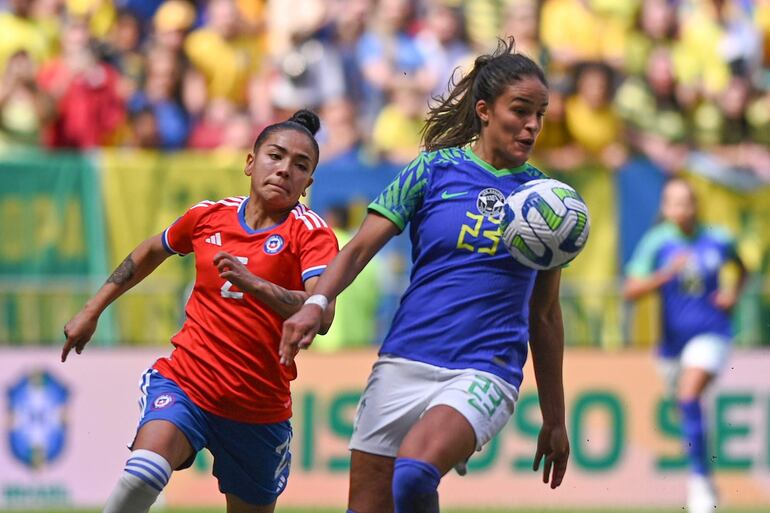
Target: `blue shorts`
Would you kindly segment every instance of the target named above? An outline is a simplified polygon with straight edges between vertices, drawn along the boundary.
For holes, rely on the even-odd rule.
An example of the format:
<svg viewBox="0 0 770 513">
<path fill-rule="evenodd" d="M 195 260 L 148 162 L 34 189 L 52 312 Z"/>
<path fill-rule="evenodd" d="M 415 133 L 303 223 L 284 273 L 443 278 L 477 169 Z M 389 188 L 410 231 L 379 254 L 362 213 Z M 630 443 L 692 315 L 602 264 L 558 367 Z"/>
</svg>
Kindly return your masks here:
<svg viewBox="0 0 770 513">
<path fill-rule="evenodd" d="M 209 413 L 196 406 L 175 382 L 162 376 L 157 370 L 149 369 L 141 376 L 140 385 L 142 396 L 139 401 L 141 415 L 137 431 L 149 421 L 164 420 L 172 423 L 186 436 L 195 453 L 206 447 L 214 456 L 213 473 L 218 480 L 220 492 L 234 495 L 248 503 L 260 505 L 273 503 L 285 488 L 290 470 L 291 454 L 289 448 L 292 432 L 289 421 L 267 424 L 252 424 L 229 420 Z M 194 456 L 176 470 L 190 467 Z"/>
</svg>

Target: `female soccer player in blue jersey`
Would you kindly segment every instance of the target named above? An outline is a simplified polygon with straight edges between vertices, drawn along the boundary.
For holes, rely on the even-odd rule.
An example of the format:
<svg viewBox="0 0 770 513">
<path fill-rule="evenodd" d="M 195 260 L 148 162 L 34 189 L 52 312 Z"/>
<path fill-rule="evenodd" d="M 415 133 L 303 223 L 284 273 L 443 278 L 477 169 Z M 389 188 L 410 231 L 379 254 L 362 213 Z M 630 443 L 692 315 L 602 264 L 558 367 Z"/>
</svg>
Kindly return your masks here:
<svg viewBox="0 0 770 513">
<path fill-rule="evenodd" d="M 657 289 L 661 295 L 662 340 L 659 346 L 660 368 L 669 393 L 677 398 L 681 415 L 683 433 L 692 471 L 688 492 L 688 512 L 693 513 L 713 512 L 717 501 L 716 492 L 710 477 L 707 452 L 706 429 L 701 404 L 701 398 L 707 386 L 726 364 L 732 335 L 730 311 L 736 304 L 745 281 L 746 270 L 736 251 L 734 240 L 723 230 L 702 225 L 698 220 L 696 196 L 690 185 L 680 177 L 668 181 L 663 190 L 661 206 L 663 221 L 649 230 L 639 243 L 627 267 L 627 279 L 624 289 L 624 298 L 633 300 Z M 724 265 L 733 261 L 739 271 L 738 285 L 728 289 L 720 287 L 719 276 Z"/>
<path fill-rule="evenodd" d="M 501 43 L 493 54 L 477 57 L 473 68 L 429 114 L 424 134 L 424 151 L 398 175 L 389 187 L 369 206 L 369 212 L 357 234 L 334 259 L 303 308 L 284 323 L 281 350 L 287 364 L 297 347 L 308 347 L 318 330 L 324 309 L 351 282 L 378 250 L 410 223 L 413 266 L 410 283 L 383 344 L 358 408 L 352 442 L 349 511 L 364 513 L 438 511 L 437 489 L 441 476 L 482 447 L 508 422 L 514 408 L 530 341 L 543 419 L 535 456 L 534 469 L 545 459 L 543 481 L 557 488 L 565 474 L 569 451 L 565 420 L 562 372 L 563 330 L 559 300 L 560 269 L 536 272 L 516 262 L 500 243 L 499 223 L 504 198 L 522 183 L 545 176 L 526 162 L 541 129 L 548 98 L 547 82 L 542 70 L 530 59 L 514 52 L 512 40 Z"/>
</svg>

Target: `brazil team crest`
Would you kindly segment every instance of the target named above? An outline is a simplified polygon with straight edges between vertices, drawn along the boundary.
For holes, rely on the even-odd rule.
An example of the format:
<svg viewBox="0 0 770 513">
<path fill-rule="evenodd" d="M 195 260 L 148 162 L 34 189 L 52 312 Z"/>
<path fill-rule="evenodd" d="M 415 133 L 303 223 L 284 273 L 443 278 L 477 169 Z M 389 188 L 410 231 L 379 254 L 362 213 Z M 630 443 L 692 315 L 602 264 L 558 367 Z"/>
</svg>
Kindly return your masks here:
<svg viewBox="0 0 770 513">
<path fill-rule="evenodd" d="M 477 208 L 481 214 L 487 217 L 501 217 L 505 199 L 505 198 L 500 190 L 493 188 L 484 188 L 479 194 L 477 198 Z"/>
<path fill-rule="evenodd" d="M 269 237 L 266 241 L 264 245 L 264 249 L 265 253 L 270 254 L 277 254 L 283 249 L 284 245 L 284 239 L 280 235 L 274 234 Z"/>
<path fill-rule="evenodd" d="M 66 435 L 66 412 L 69 392 L 63 384 L 47 371 L 37 370 L 26 374 L 8 388 L 7 392 L 9 413 L 9 443 L 12 454 L 17 460 L 31 468 L 38 468 L 55 460 L 60 456 L 65 445 Z"/>
</svg>

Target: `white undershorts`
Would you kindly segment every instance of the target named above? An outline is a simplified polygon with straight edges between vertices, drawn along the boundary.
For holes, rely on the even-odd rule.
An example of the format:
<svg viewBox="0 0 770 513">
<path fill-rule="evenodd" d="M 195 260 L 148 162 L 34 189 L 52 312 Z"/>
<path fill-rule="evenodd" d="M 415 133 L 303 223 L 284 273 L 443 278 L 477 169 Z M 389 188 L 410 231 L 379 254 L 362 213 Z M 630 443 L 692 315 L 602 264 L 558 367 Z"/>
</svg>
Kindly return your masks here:
<svg viewBox="0 0 770 513">
<path fill-rule="evenodd" d="M 398 357 L 382 355 L 375 364 L 357 409 L 353 434 L 349 445 L 349 449 L 390 457 L 395 457 L 406 434 L 428 409 L 438 405 L 449 405 L 466 418 L 473 428 L 476 438 L 476 450 L 480 449 L 503 428 L 513 413 L 519 390 L 497 376 L 490 373 L 473 369 L 449 369 Z"/>
<path fill-rule="evenodd" d="M 718 334 L 710 333 L 696 336 L 689 340 L 678 358 L 661 358 L 658 363 L 658 368 L 666 384 L 667 392 L 675 392 L 679 377 L 683 368 L 696 368 L 703 369 L 716 377 L 725 367 L 729 357 L 731 344 L 729 338 Z"/>
</svg>

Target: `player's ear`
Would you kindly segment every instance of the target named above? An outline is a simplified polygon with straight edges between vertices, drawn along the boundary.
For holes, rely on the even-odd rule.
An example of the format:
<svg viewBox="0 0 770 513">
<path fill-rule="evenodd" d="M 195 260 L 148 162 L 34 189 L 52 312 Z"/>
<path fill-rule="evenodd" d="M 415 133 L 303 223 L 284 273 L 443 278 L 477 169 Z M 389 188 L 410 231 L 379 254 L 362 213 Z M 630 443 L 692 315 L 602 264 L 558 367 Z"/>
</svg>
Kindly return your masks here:
<svg viewBox="0 0 770 513">
<path fill-rule="evenodd" d="M 253 164 L 255 159 L 254 155 L 250 152 L 247 154 L 246 161 L 246 165 L 244 169 L 244 174 L 247 176 L 251 176 Z"/>
<path fill-rule="evenodd" d="M 315 180 L 311 177 L 309 180 L 302 193 L 302 196 L 305 197 L 307 196 L 307 189 L 311 186 L 314 181 Z"/>
<path fill-rule="evenodd" d="M 475 105 L 475 110 L 477 117 L 481 120 L 482 125 L 487 125 L 489 122 L 489 107 L 488 103 L 484 100 L 478 100 Z"/>
</svg>

